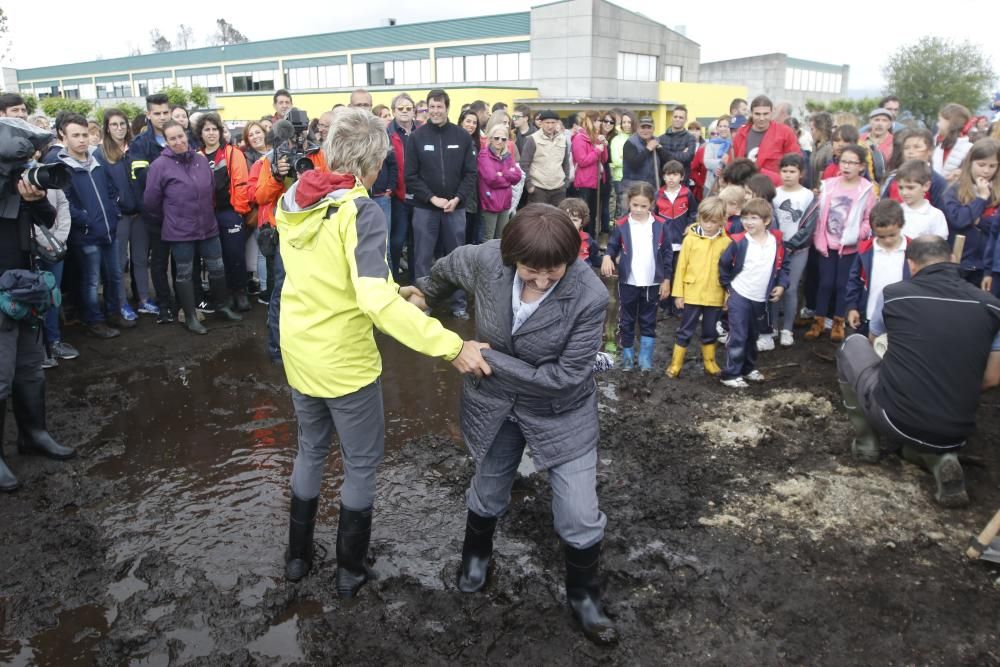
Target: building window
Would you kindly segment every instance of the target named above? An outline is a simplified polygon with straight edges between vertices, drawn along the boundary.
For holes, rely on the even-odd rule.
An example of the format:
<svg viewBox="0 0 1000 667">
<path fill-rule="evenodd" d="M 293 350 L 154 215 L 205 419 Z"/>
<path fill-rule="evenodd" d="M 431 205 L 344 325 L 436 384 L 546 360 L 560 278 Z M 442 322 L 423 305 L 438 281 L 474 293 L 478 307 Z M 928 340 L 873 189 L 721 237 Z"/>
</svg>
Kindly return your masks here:
<svg viewBox="0 0 1000 667">
<path fill-rule="evenodd" d="M 657 56 L 619 52 L 618 55 L 618 77 L 621 80 L 640 81 L 648 81 L 652 82 L 657 80 Z"/>
<path fill-rule="evenodd" d="M 67 86 L 62 89 L 62 96 L 67 99 L 80 99 L 80 91 L 78 86 L 75 85 L 71 86 Z"/>
<path fill-rule="evenodd" d="M 230 79 L 233 92 L 271 91 L 276 89 L 275 85 L 275 81 L 281 78 L 280 72 L 273 70 L 261 70 L 250 72 L 229 72 L 228 75 Z"/>
<path fill-rule="evenodd" d="M 664 76 L 663 80 L 667 82 L 680 82 L 682 75 L 682 67 L 674 65 L 664 65 Z"/>
<path fill-rule="evenodd" d="M 117 81 L 100 83 L 97 86 L 97 97 L 100 99 L 129 97 L 134 96 L 132 88 L 132 82 L 128 79 L 125 79 Z"/>
<path fill-rule="evenodd" d="M 295 90 L 349 87 L 350 83 L 348 65 L 334 65 L 291 68 L 286 71 L 288 87 Z"/>
<path fill-rule="evenodd" d="M 141 79 L 135 79 L 138 89 L 138 96 L 144 97 L 148 95 L 157 93 L 170 85 L 173 80 L 165 78 Z"/>
<path fill-rule="evenodd" d="M 220 93 L 224 91 L 222 74 L 217 74 L 187 75 L 182 75 L 177 77 L 176 81 L 178 86 L 190 90 L 197 86 L 204 88 L 210 93 Z"/>
<path fill-rule="evenodd" d="M 436 61 L 437 83 L 489 82 L 498 81 L 516 81 L 529 80 L 531 76 L 530 67 L 530 53 L 512 53 L 508 54 L 492 54 L 438 58 Z"/>
</svg>

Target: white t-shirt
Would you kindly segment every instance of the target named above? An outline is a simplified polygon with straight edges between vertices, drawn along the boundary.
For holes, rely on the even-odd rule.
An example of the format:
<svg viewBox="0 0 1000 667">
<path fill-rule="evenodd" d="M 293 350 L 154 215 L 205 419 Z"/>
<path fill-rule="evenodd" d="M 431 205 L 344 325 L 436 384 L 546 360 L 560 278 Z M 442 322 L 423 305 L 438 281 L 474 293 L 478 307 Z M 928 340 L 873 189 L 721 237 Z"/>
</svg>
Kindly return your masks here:
<svg viewBox="0 0 1000 667">
<path fill-rule="evenodd" d="M 653 218 L 651 214 L 644 223 L 637 221 L 630 216 L 628 222 L 633 246 L 630 271 L 625 281 L 629 285 L 644 287 L 655 285 L 655 251 L 653 243 Z"/>
<path fill-rule="evenodd" d="M 915 209 L 903 204 L 904 219 L 905 223 L 902 232 L 905 237 L 913 239 L 923 235 L 933 234 L 947 240 L 949 235 L 946 219 L 942 211 L 934 207 L 924 198 Z"/>
<path fill-rule="evenodd" d="M 879 301 L 879 297 L 886 286 L 901 281 L 903 277 L 903 269 L 905 261 L 905 253 L 907 245 L 905 237 L 895 250 L 886 250 L 876 241 L 872 244 L 873 252 L 872 267 L 868 282 L 869 292 L 865 315 L 867 320 L 871 320 Z"/>
<path fill-rule="evenodd" d="M 778 188 L 773 203 L 774 213 L 778 224 L 778 228 L 782 235 L 783 239 L 788 240 L 799 231 L 805 211 L 813 201 L 815 195 L 808 189 L 801 186 L 798 190 L 790 192 L 786 191 L 782 188 Z"/>
<path fill-rule="evenodd" d="M 765 302 L 767 298 L 767 290 L 773 270 L 777 249 L 776 240 L 773 234 L 767 232 L 766 237 L 762 243 L 756 241 L 747 234 L 748 245 L 742 269 L 732 282 L 731 288 L 746 299 L 757 302 Z"/>
</svg>

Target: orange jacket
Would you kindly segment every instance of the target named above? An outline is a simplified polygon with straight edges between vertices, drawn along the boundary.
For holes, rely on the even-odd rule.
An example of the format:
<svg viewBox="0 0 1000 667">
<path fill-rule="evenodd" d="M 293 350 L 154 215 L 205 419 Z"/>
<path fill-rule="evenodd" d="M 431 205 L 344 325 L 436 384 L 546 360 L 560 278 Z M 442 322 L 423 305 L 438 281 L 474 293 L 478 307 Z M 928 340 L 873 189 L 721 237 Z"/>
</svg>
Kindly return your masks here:
<svg viewBox="0 0 1000 667">
<path fill-rule="evenodd" d="M 279 198 L 294 181 L 287 178 L 280 181 L 272 174 L 270 158 L 273 154 L 273 150 L 253 164 L 249 180 L 251 198 L 258 204 L 258 225 L 275 225 L 274 208 Z M 320 150 L 308 157 L 317 171 L 329 172 L 324 153 Z"/>
<path fill-rule="evenodd" d="M 231 145 L 225 145 L 224 152 L 229 178 L 229 186 L 230 204 L 237 214 L 244 215 L 250 211 L 250 197 L 248 189 L 248 168 L 246 159 L 241 150 L 235 148 Z M 198 151 L 204 154 L 204 147 Z"/>
</svg>

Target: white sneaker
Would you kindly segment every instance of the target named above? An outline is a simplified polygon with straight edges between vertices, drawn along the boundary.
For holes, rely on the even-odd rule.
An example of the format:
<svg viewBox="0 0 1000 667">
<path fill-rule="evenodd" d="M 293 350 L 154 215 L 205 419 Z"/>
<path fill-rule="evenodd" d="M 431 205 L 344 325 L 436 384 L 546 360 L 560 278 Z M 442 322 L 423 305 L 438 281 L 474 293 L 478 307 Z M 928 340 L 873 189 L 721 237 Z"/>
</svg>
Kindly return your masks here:
<svg viewBox="0 0 1000 667">
<path fill-rule="evenodd" d="M 794 339 L 793 332 L 789 330 L 780 330 L 780 347 L 791 347 L 794 343 Z"/>
<path fill-rule="evenodd" d="M 749 373 L 743 376 L 745 380 L 756 383 L 763 382 L 765 379 L 764 375 L 758 370 L 754 369 Z"/>
<path fill-rule="evenodd" d="M 721 337 L 726 335 L 726 331 L 721 321 L 717 321 L 716 327 L 716 331 L 718 336 Z"/>
<path fill-rule="evenodd" d="M 758 352 L 769 351 L 773 351 L 775 347 L 774 339 L 769 335 L 765 334 L 758 337 L 756 344 Z"/>
<path fill-rule="evenodd" d="M 742 377 L 737 377 L 730 379 L 722 379 L 721 382 L 726 387 L 741 389 L 750 387 Z"/>
</svg>

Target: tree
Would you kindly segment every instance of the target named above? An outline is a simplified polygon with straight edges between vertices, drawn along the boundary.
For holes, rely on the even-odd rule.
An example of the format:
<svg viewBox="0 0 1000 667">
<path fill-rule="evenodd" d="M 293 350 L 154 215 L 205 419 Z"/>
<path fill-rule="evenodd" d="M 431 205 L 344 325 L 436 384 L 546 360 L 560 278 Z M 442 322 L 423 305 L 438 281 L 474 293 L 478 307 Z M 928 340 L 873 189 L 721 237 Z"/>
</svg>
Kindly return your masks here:
<svg viewBox="0 0 1000 667">
<path fill-rule="evenodd" d="M 204 108 L 208 106 L 209 100 L 209 96 L 208 91 L 204 87 L 195 85 L 192 88 L 190 92 L 190 100 L 193 106 L 197 108 Z"/>
<path fill-rule="evenodd" d="M 172 47 L 171 42 L 162 35 L 159 30 L 154 28 L 154 29 L 150 31 L 150 36 L 152 47 L 155 52 L 161 53 L 170 51 Z"/>
<path fill-rule="evenodd" d="M 193 41 L 193 36 L 194 32 L 192 27 L 184 24 L 180 24 L 177 29 L 176 42 L 179 49 L 186 50 Z"/>
<path fill-rule="evenodd" d="M 217 30 L 212 39 L 212 43 L 216 45 L 223 45 L 240 43 L 244 43 L 250 40 L 227 21 L 221 17 L 217 21 Z"/>
<path fill-rule="evenodd" d="M 187 108 L 189 101 L 189 95 L 188 91 L 181 87 L 176 85 L 172 85 L 162 89 L 159 92 L 167 95 L 171 106 L 178 105 Z"/>
<path fill-rule="evenodd" d="M 910 111 L 914 117 L 932 126 L 940 109 L 947 103 L 959 103 L 974 111 L 985 102 L 996 76 L 984 48 L 968 41 L 958 43 L 938 37 L 926 36 L 900 50 L 888 61 L 883 70 L 886 81 L 886 93 L 898 96 L 902 101 L 903 109 Z"/>
<path fill-rule="evenodd" d="M 0 10 L 0 63 L 5 62 L 10 50 L 10 43 L 7 37 L 8 30 L 7 15 L 1 7 Z"/>
<path fill-rule="evenodd" d="M 112 104 L 105 108 L 97 108 L 94 112 L 94 118 L 99 124 L 103 124 L 104 115 L 107 109 L 114 108 L 124 112 L 130 122 L 140 115 L 144 113 L 144 109 L 137 105 L 123 100 Z"/>
<path fill-rule="evenodd" d="M 37 99 L 34 95 L 28 94 L 24 94 L 23 97 L 25 101 L 26 107 L 29 115 L 34 114 L 37 109 L 39 104 Z"/>
<path fill-rule="evenodd" d="M 85 100 L 75 99 L 70 99 L 52 96 L 42 99 L 40 105 L 44 113 L 51 118 L 55 117 L 59 112 L 64 111 L 81 114 L 85 116 L 90 115 L 93 110 L 93 104 Z"/>
</svg>

